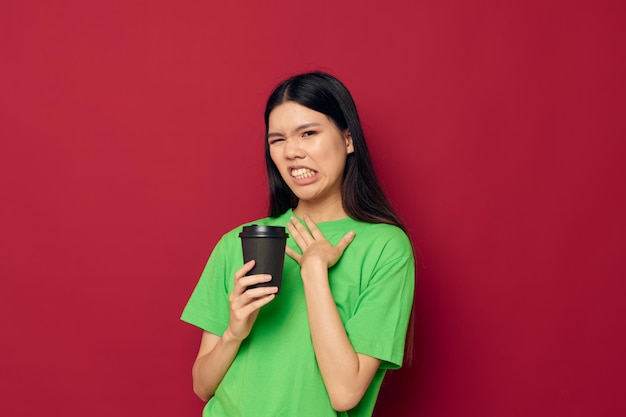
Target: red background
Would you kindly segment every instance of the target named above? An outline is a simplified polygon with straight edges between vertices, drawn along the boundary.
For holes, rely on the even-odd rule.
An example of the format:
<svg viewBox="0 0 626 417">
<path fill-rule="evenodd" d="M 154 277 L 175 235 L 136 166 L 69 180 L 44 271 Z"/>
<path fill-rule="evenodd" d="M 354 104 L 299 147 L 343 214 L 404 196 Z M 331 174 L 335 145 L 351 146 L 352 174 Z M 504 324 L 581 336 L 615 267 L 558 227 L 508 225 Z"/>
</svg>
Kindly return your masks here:
<svg viewBox="0 0 626 417">
<path fill-rule="evenodd" d="M 200 331 L 179 321 L 180 312 L 220 234 L 242 222 L 265 215 L 267 202 L 263 163 L 263 105 L 278 80 L 297 72 L 323 68 L 342 78 L 354 94 L 382 183 L 409 228 L 421 261 L 416 293 L 415 362 L 391 374 L 383 387 L 376 415 L 461 416 L 614 416 L 626 414 L 625 250 L 626 209 L 624 117 L 626 113 L 623 1 L 386 1 L 247 2 L 165 1 L 53 2 L 4 0 L 0 5 L 0 370 L 1 416 L 199 416 L 202 404 L 192 393 L 190 371 L 199 341 Z"/>
</svg>

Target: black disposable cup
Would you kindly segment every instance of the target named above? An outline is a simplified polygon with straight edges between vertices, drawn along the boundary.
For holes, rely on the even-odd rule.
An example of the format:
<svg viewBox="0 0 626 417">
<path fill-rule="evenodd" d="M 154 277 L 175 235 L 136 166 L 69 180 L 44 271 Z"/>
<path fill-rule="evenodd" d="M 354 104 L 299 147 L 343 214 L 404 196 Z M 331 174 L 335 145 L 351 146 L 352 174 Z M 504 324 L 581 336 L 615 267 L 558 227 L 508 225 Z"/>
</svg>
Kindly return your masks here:
<svg viewBox="0 0 626 417">
<path fill-rule="evenodd" d="M 277 286 L 279 291 L 282 281 L 282 275 L 284 263 L 286 240 L 288 236 L 284 227 L 276 226 L 251 225 L 245 226 L 239 236 L 242 240 L 242 244 L 244 263 L 255 260 L 255 267 L 246 275 L 263 274 L 270 274 L 272 277 L 271 281 L 252 285 L 246 289 L 260 287 Z"/>
</svg>

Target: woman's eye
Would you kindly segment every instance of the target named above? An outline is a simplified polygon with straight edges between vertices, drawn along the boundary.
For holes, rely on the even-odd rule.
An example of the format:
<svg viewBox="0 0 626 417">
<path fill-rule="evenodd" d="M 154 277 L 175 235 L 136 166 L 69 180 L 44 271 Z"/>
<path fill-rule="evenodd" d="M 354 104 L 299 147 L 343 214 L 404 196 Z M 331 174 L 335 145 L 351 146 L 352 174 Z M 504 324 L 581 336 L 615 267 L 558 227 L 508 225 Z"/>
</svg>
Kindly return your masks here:
<svg viewBox="0 0 626 417">
<path fill-rule="evenodd" d="M 278 143 L 282 141 L 284 141 L 284 139 L 282 138 L 275 138 L 268 141 L 270 145 L 274 145 L 272 144 Z"/>
<path fill-rule="evenodd" d="M 301 135 L 304 137 L 306 137 L 314 135 L 317 132 L 313 131 L 306 131 Z"/>
</svg>

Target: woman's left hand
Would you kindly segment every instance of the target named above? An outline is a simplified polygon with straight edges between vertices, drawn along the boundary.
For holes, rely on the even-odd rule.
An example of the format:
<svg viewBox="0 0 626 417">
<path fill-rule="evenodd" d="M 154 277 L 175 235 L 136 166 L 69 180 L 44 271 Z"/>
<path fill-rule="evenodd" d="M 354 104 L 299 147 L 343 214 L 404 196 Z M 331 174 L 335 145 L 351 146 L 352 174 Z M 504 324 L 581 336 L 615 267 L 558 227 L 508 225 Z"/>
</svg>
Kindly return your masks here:
<svg viewBox="0 0 626 417">
<path fill-rule="evenodd" d="M 341 257 L 344 251 L 352 241 L 355 235 L 353 231 L 348 232 L 339 242 L 336 246 L 333 246 L 325 237 L 313 221 L 306 215 L 303 218 L 309 230 L 308 230 L 293 216 L 287 226 L 292 236 L 302 251 L 302 255 L 290 248 L 286 246 L 286 253 L 303 267 L 311 262 L 316 263 L 320 263 L 327 268 L 329 268 L 336 264 Z"/>
</svg>

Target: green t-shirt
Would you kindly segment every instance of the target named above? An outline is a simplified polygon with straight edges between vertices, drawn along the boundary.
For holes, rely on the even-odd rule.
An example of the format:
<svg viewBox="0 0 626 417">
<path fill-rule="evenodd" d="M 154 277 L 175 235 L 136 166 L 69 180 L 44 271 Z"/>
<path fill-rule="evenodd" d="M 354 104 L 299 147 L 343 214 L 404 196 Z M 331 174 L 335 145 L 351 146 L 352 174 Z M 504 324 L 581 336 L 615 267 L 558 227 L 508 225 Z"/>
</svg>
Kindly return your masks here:
<svg viewBox="0 0 626 417">
<path fill-rule="evenodd" d="M 346 218 L 341 220 L 316 224 L 333 246 L 350 230 L 355 231 L 355 237 L 338 262 L 329 271 L 330 287 L 347 334 L 356 352 L 380 359 L 381 365 L 360 403 L 348 412 L 336 412 L 332 407 L 316 361 L 311 338 L 299 265 L 286 255 L 281 291 L 272 302 L 262 308 L 248 338 L 243 342 L 235 359 L 213 396 L 203 410 L 203 417 L 278 417 L 371 416 L 386 369 L 399 368 L 402 364 L 405 337 L 412 304 L 415 274 L 413 253 L 408 237 L 400 228 L 385 224 L 370 224 Z M 234 285 L 234 274 L 243 264 L 239 227 L 225 234 L 217 244 L 182 314 L 182 320 L 221 337 L 229 322 L 229 295 Z M 246 224 L 285 226 L 294 212 L 290 210 L 278 218 L 267 218 Z M 301 252 L 290 235 L 287 246 Z"/>
</svg>

